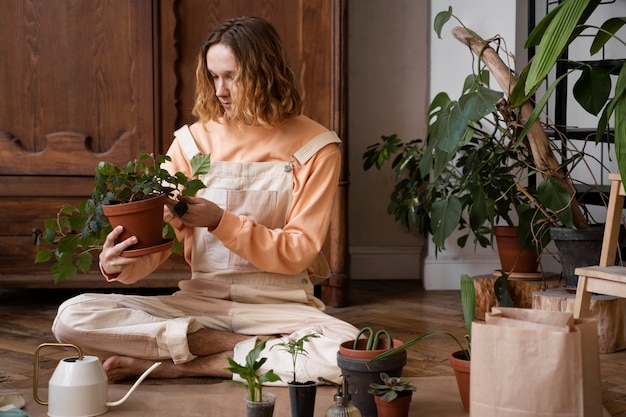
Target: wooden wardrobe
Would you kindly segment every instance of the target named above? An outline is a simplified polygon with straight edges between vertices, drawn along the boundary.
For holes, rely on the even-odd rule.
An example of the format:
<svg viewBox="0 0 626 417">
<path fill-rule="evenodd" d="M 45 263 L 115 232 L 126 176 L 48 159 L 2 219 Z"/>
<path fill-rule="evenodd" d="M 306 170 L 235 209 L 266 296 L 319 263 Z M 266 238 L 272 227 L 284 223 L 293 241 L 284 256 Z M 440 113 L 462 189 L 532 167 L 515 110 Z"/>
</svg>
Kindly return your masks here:
<svg viewBox="0 0 626 417">
<path fill-rule="evenodd" d="M 109 0 L 3 0 L 0 4 L 0 42 L 5 50 L 0 71 L 0 276 L 0 288 L 19 287 L 27 288 L 54 287 L 48 264 L 34 264 L 36 234 L 43 229 L 43 219 L 54 216 L 61 203 L 79 203 L 91 193 L 93 169 L 100 160 L 123 162 L 133 158 L 141 151 L 162 153 L 167 150 L 177 127 L 194 121 L 191 111 L 194 98 L 196 57 L 202 41 L 214 26 L 225 19 L 242 15 L 252 15 L 266 18 L 276 27 L 286 46 L 290 62 L 300 81 L 307 115 L 335 131 L 344 141 L 344 167 L 325 250 L 331 262 L 331 278 L 321 288 L 322 297 L 327 304 L 337 306 L 346 305 L 349 280 L 346 237 L 347 187 L 346 85 L 345 74 L 346 8 L 344 0 Z M 189 269 L 180 256 L 174 255 L 154 275 L 133 286 L 138 287 L 175 287 L 178 280 L 189 277 Z M 86 288 L 111 287 L 102 279 L 95 264 L 93 271 L 62 283 L 59 287 Z"/>
</svg>

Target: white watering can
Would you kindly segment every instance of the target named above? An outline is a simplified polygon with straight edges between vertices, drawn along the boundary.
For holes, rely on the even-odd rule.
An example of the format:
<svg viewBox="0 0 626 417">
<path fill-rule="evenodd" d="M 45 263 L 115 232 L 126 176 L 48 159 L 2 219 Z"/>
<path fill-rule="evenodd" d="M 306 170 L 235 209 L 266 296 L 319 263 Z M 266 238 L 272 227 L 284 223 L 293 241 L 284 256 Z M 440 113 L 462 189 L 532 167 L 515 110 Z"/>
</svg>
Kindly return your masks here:
<svg viewBox="0 0 626 417">
<path fill-rule="evenodd" d="M 84 356 L 80 348 L 72 344 L 50 343 L 43 343 L 36 349 L 34 363 L 34 376 L 33 395 L 36 402 L 42 405 L 48 405 L 48 417 L 87 417 L 96 416 L 107 412 L 108 408 L 122 404 L 132 393 L 135 389 L 161 362 L 155 363 L 144 372 L 129 390 L 123 398 L 114 402 L 108 402 L 108 379 L 98 357 L 94 356 Z M 65 358 L 60 361 L 49 381 L 48 402 L 43 401 L 38 397 L 39 364 L 39 351 L 46 346 L 65 347 L 70 347 L 77 350 L 78 356 Z"/>
</svg>

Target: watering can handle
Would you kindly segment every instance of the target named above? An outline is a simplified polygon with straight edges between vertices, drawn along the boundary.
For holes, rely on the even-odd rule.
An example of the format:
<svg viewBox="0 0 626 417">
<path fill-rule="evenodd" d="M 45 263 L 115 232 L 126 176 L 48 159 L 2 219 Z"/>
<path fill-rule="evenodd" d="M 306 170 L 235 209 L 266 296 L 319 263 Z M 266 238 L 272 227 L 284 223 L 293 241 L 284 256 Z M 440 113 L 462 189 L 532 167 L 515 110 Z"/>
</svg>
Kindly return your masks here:
<svg viewBox="0 0 626 417">
<path fill-rule="evenodd" d="M 133 385 L 126 394 L 120 400 L 113 402 L 107 402 L 105 405 L 111 407 L 119 405 L 126 401 L 127 399 L 133 392 L 136 388 L 153 370 L 161 364 L 161 362 L 156 362 L 145 371 Z"/>
<path fill-rule="evenodd" d="M 75 349 L 78 353 L 79 360 L 83 360 L 83 353 L 81 349 L 76 345 L 72 344 L 56 343 L 43 343 L 37 347 L 34 357 L 34 373 L 33 392 L 33 396 L 36 402 L 42 405 L 48 405 L 48 403 L 41 400 L 38 395 L 39 377 L 39 353 L 42 348 L 47 347 L 70 347 Z"/>
</svg>

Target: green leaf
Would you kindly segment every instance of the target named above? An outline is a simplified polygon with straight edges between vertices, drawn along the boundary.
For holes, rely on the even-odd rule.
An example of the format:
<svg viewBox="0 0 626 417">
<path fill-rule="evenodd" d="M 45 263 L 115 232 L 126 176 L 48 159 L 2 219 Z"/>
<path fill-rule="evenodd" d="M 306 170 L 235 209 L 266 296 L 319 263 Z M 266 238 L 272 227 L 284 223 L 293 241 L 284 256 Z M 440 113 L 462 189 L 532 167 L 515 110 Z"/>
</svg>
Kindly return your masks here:
<svg viewBox="0 0 626 417">
<path fill-rule="evenodd" d="M 559 82 L 568 76 L 571 72 L 571 71 L 562 75 L 553 82 L 548 88 L 545 93 L 537 103 L 531 115 L 525 124 L 523 129 L 519 134 L 517 140 L 517 144 L 522 143 L 521 142 L 540 115 L 544 108 L 547 104 L 552 94 Z"/>
<path fill-rule="evenodd" d="M 462 274 L 460 280 L 460 284 L 462 307 L 467 334 L 471 336 L 472 324 L 475 318 L 475 308 L 476 298 L 474 282 L 468 274 Z"/>
<path fill-rule="evenodd" d="M 454 151 L 461 141 L 465 134 L 468 127 L 469 121 L 461 112 L 457 102 L 452 107 L 444 110 L 439 116 L 433 134 L 434 139 L 436 142 L 436 147 L 446 152 L 450 152 Z"/>
<path fill-rule="evenodd" d="M 76 265 L 79 270 L 85 273 L 88 272 L 91 267 L 92 263 L 92 255 L 90 252 L 86 251 L 78 255 L 76 259 Z"/>
<path fill-rule="evenodd" d="M 570 37 L 590 0 L 566 0 L 561 6 L 550 22 L 537 48 L 537 53 L 531 63 L 525 87 L 525 93 L 528 94 L 537 87 L 552 68 L 568 43 Z"/>
<path fill-rule="evenodd" d="M 469 209 L 470 227 L 474 230 L 478 229 L 487 220 L 489 216 L 488 205 L 488 200 L 485 194 L 483 187 L 479 186 L 473 188 L 471 192 L 471 198 L 473 202 Z"/>
<path fill-rule="evenodd" d="M 47 262 L 51 259 L 54 252 L 52 249 L 41 249 L 36 253 L 35 262 L 36 263 L 40 263 Z"/>
<path fill-rule="evenodd" d="M 616 84 L 615 91 L 615 95 L 613 99 L 615 111 L 614 123 L 615 135 L 615 150 L 617 157 L 617 162 L 623 182 L 626 177 L 626 65 L 623 65 Z"/>
<path fill-rule="evenodd" d="M 570 201 L 571 199 L 569 192 L 559 185 L 553 177 L 548 177 L 541 182 L 537 188 L 537 199 L 550 210 L 554 212 L 559 220 L 567 227 L 574 228 L 573 218 Z"/>
<path fill-rule="evenodd" d="M 601 50 L 608 40 L 625 24 L 626 24 L 626 17 L 615 17 L 607 20 L 601 26 L 601 30 L 598 31 L 594 39 L 590 48 L 590 54 L 593 55 Z"/>
<path fill-rule="evenodd" d="M 585 67 L 582 72 L 580 77 L 573 86 L 573 94 L 578 103 L 590 114 L 596 115 L 600 112 L 607 102 L 611 91 L 611 79 L 607 70 L 599 68 L 593 68 Z"/>
<path fill-rule="evenodd" d="M 496 298 L 498 302 L 500 307 L 513 307 L 513 302 L 509 290 L 508 281 L 509 275 L 503 272 L 496 280 L 494 284 L 494 291 Z"/>
<path fill-rule="evenodd" d="M 196 155 L 192 158 L 190 162 L 192 169 L 192 177 L 206 174 L 210 171 L 211 163 L 211 154 L 204 154 L 202 155 Z"/>
<path fill-rule="evenodd" d="M 441 29 L 442 31 L 444 25 L 449 21 L 452 16 L 452 8 L 450 5 L 447 11 L 445 11 L 439 12 L 436 16 L 434 20 L 434 29 L 437 34 L 438 38 L 441 39 Z"/>
<path fill-rule="evenodd" d="M 432 204 L 431 215 L 433 235 L 433 241 L 438 248 L 445 248 L 445 241 L 457 227 L 461 217 L 462 209 L 461 201 L 455 196 L 451 196 L 451 197 L 437 201 Z"/>
<path fill-rule="evenodd" d="M 186 202 L 181 200 L 179 201 L 178 201 L 174 208 L 175 211 L 178 216 L 181 217 L 188 211 L 188 206 Z"/>
<path fill-rule="evenodd" d="M 477 90 L 464 95 L 459 100 L 459 109 L 464 118 L 468 119 L 470 121 L 477 121 L 496 110 L 496 103 L 505 95 L 501 92 L 493 90 L 480 85 Z"/>
</svg>

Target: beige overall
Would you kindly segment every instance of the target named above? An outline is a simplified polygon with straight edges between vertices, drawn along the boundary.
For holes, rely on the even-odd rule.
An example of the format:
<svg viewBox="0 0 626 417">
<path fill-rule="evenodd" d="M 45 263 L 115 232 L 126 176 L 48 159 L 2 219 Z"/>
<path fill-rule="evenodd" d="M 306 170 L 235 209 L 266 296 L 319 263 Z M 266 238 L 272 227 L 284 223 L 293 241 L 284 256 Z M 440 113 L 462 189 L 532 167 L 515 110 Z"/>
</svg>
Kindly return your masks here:
<svg viewBox="0 0 626 417">
<path fill-rule="evenodd" d="M 188 350 L 186 335 L 204 327 L 250 335 L 276 335 L 293 339 L 316 331 L 322 337 L 310 339 L 306 346 L 308 357 L 299 356 L 297 373 L 298 380 L 316 380 L 319 376 L 338 381 L 340 372 L 336 364 L 336 355 L 340 342 L 354 338 L 358 331 L 355 327 L 322 312 L 323 305 L 313 294 L 313 284 L 307 270 L 293 276 L 264 272 L 224 247 L 221 242 L 204 228 L 195 228 L 192 259 L 192 279 L 179 282 L 180 291 L 170 296 L 136 296 L 113 294 L 84 294 L 71 299 L 61 305 L 53 326 L 54 335 L 77 344 L 86 350 L 106 355 L 116 354 L 156 360 L 170 358 L 176 363 L 185 363 L 195 358 Z M 227 211 L 247 216 L 270 229 L 283 228 L 291 202 L 294 169 L 303 164 L 326 144 L 340 142 L 334 133 L 328 132 L 314 138 L 295 154 L 291 161 L 252 163 L 213 161 L 210 173 L 202 178 L 207 187 L 197 194 L 214 202 Z M 292 379 L 291 357 L 273 344 L 282 342 L 280 337 L 270 341 L 262 355 L 269 358 L 263 369 L 273 369 L 286 383 Z M 175 133 L 189 159 L 199 152 L 186 125 Z M 234 359 L 241 363 L 256 341 L 254 337 L 235 346 Z"/>
</svg>

